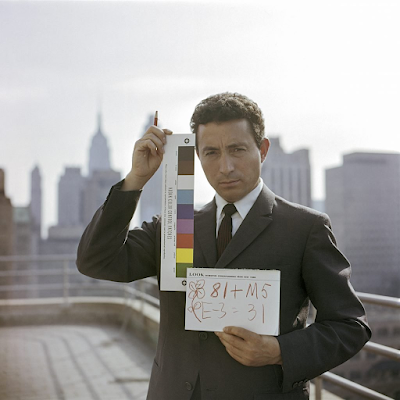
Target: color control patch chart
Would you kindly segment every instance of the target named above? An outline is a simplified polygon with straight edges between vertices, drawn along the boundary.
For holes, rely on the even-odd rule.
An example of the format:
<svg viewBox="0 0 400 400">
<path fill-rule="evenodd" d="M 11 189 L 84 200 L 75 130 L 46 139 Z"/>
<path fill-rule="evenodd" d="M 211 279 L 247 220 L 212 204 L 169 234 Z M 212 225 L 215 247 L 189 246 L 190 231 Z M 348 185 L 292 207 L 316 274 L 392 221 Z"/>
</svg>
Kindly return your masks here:
<svg viewBox="0 0 400 400">
<path fill-rule="evenodd" d="M 195 134 L 174 134 L 167 137 L 163 162 L 163 182 L 161 257 L 161 290 L 168 291 L 186 291 L 186 269 L 193 267 L 194 223 L 194 168 Z"/>
</svg>

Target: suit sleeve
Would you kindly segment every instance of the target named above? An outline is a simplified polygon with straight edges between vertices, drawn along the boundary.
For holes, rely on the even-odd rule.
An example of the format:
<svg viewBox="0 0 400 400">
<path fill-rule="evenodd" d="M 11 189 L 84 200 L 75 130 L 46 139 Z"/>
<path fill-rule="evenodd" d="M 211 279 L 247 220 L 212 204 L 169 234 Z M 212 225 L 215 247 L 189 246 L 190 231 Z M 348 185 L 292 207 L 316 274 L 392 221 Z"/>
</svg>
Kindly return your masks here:
<svg viewBox="0 0 400 400">
<path fill-rule="evenodd" d="M 355 293 L 349 281 L 351 270 L 349 262 L 337 248 L 335 239 L 331 229 L 329 219 L 325 214 L 317 216 L 310 230 L 302 262 L 302 270 L 303 280 L 309 297 L 317 311 L 315 322 L 304 329 L 296 330 L 278 337 L 281 348 L 283 364 L 283 392 L 289 391 L 346 361 L 358 352 L 370 338 L 371 332 L 367 324 L 364 308 Z"/>
<path fill-rule="evenodd" d="M 129 232 L 129 225 L 137 206 L 141 191 L 124 192 L 119 190 L 121 182 L 112 188 L 104 204 L 96 213 L 84 232 L 79 243 L 76 262 L 79 271 L 83 274 L 93 278 L 122 282 L 129 282 L 150 276 L 156 276 L 156 263 L 155 258 L 157 253 L 156 234 L 159 217 L 154 217 L 151 223 L 144 222 L 141 228 L 135 228 Z"/>
</svg>

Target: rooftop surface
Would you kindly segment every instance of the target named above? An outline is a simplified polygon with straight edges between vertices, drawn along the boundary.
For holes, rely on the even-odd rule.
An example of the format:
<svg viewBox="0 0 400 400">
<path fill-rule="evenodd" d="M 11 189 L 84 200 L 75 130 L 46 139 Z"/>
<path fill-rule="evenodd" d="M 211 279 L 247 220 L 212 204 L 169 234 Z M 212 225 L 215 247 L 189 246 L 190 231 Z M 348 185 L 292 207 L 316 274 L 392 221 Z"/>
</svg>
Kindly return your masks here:
<svg viewBox="0 0 400 400">
<path fill-rule="evenodd" d="M 145 400 L 147 391 L 154 352 L 150 347 L 132 334 L 110 326 L 61 325 L 47 325 L 43 326 L 0 327 L 0 400 L 125 400 Z M 324 389 L 323 400 L 341 400 Z M 314 386 L 312 385 L 310 398 L 314 398 Z"/>
<path fill-rule="evenodd" d="M 146 397 L 154 351 L 132 334 L 110 326 L 60 325 L 8 327 L 0 328 L 0 399 L 5 400 L 120 400 L 127 399 L 144 400 Z"/>
</svg>

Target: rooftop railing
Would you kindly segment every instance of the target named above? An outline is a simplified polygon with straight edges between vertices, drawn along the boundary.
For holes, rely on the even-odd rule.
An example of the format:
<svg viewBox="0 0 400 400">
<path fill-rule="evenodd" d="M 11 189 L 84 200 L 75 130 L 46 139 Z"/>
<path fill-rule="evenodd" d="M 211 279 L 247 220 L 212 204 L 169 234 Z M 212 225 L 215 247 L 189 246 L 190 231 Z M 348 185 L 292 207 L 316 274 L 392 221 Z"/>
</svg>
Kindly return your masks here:
<svg viewBox="0 0 400 400">
<path fill-rule="evenodd" d="M 323 382 L 328 382 L 345 389 L 348 391 L 369 399 L 386 400 L 390 400 L 391 398 L 383 394 L 377 392 L 366 387 L 339 376 L 330 372 L 326 372 L 319 377 L 315 379 L 316 391 L 316 400 L 322 400 L 322 394 Z M 367 293 L 357 292 L 357 294 L 363 303 L 392 308 L 394 310 L 400 311 L 400 298 L 391 297 Z M 364 345 L 362 350 L 367 352 L 376 354 L 396 361 L 400 361 L 400 350 L 370 341 Z"/>
<path fill-rule="evenodd" d="M 57 297 L 64 306 L 68 306 L 75 296 L 95 297 L 102 296 L 109 296 L 121 298 L 127 301 L 133 298 L 140 301 L 143 309 L 146 304 L 159 309 L 159 301 L 157 297 L 158 290 L 157 279 L 150 278 L 130 284 L 110 282 L 91 279 L 80 274 L 75 265 L 76 255 L 39 255 L 37 256 L 0 256 L 0 304 L 10 304 L 23 299 L 38 299 L 52 297 Z M 314 380 L 315 388 L 315 400 L 323 400 L 323 385 L 328 382 L 367 399 L 391 400 L 392 398 L 330 372 L 326 372 Z M 370 304 L 392 309 L 396 311 L 400 311 L 400 298 L 396 298 L 366 293 L 357 293 L 364 304 Z M 400 350 L 370 341 L 364 346 L 363 351 L 373 353 L 400 362 Z"/>
</svg>

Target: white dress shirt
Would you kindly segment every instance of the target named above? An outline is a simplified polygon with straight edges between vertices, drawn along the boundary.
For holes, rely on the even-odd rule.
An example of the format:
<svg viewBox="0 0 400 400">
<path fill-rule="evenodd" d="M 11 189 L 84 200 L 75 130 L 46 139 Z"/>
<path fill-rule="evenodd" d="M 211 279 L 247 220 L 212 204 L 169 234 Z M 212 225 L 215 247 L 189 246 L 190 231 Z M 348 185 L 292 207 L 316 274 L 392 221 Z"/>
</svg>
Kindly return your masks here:
<svg viewBox="0 0 400 400">
<path fill-rule="evenodd" d="M 232 216 L 232 236 L 235 234 L 241 224 L 255 202 L 262 190 L 263 186 L 263 180 L 260 178 L 258 185 L 249 193 L 243 198 L 237 202 L 233 203 L 237 210 Z M 215 198 L 217 208 L 216 213 L 216 238 L 218 235 L 218 231 L 223 218 L 225 214 L 223 211 L 223 207 L 229 203 L 221 197 L 217 192 Z"/>
</svg>

